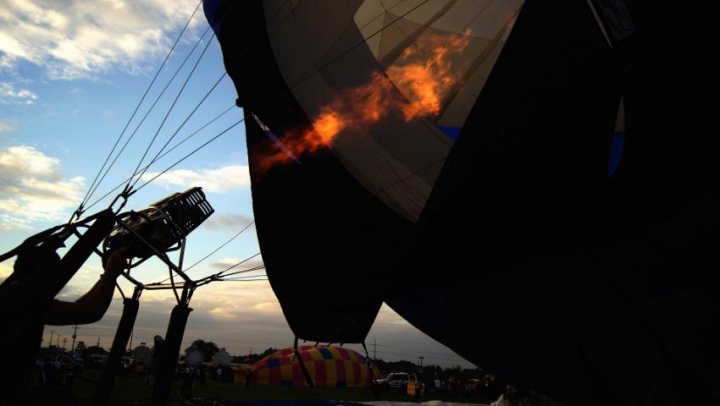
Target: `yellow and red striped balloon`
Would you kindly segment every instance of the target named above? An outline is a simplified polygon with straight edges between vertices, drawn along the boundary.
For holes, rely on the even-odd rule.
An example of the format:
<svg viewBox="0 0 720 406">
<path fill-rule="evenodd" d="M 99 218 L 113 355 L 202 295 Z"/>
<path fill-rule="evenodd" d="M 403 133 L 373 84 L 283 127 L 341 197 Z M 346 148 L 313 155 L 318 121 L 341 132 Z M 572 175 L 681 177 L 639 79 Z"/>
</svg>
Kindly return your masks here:
<svg viewBox="0 0 720 406">
<path fill-rule="evenodd" d="M 274 385 L 304 387 L 308 387 L 298 356 L 302 359 L 315 387 L 362 388 L 370 387 L 372 377 L 371 370 L 376 380 L 383 376 L 375 366 L 369 367 L 365 357 L 351 349 L 338 346 L 317 346 L 307 345 L 298 347 L 298 355 L 296 355 L 293 348 L 286 348 L 266 357 L 249 367 L 236 371 L 235 382 L 245 383 L 248 372 L 250 375 L 249 384 Z"/>
</svg>

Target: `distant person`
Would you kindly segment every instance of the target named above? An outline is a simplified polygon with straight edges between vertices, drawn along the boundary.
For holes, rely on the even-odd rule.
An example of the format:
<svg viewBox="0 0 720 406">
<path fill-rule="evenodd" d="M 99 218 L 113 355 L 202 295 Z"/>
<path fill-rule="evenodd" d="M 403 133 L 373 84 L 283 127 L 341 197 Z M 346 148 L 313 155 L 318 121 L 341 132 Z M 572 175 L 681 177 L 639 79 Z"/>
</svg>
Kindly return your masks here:
<svg viewBox="0 0 720 406">
<path fill-rule="evenodd" d="M 0 348 L 11 349 L 4 352 L 3 363 L 14 367 L 0 369 L 0 406 L 27 404 L 29 393 L 28 389 L 41 343 L 44 325 L 69 325 L 94 323 L 102 318 L 110 305 L 114 291 L 116 279 L 128 265 L 124 248 L 119 248 L 102 260 L 105 270 L 93 287 L 74 302 L 67 302 L 48 297 L 41 297 L 49 277 L 60 261 L 59 255 L 51 248 L 41 246 L 24 248 L 17 256 L 14 267 L 14 271 L 0 286 L 0 318 L 3 322 L 3 328 L 0 332 Z"/>
<path fill-rule="evenodd" d="M 490 406 L 516 406 L 517 404 L 516 393 L 516 389 L 510 384 L 506 385 L 504 393 L 499 396 L 497 400 L 491 402 Z"/>
<path fill-rule="evenodd" d="M 206 376 L 207 372 L 205 364 L 201 364 L 197 367 L 198 377 L 198 381 L 200 385 L 205 385 L 206 383 Z"/>
<path fill-rule="evenodd" d="M 49 356 L 45 356 L 44 361 L 42 365 L 41 376 L 43 385 L 50 386 L 55 386 L 58 381 L 58 369 L 56 365 Z"/>
<path fill-rule="evenodd" d="M 464 396 L 465 398 L 469 398 L 472 396 L 473 388 L 472 382 L 470 380 L 466 380 L 464 386 Z"/>
<path fill-rule="evenodd" d="M 154 344 L 151 350 L 151 354 L 149 367 L 147 369 L 146 382 L 152 386 L 154 386 L 156 381 L 158 366 L 161 365 L 161 361 L 165 348 L 166 343 L 161 335 L 155 335 L 153 339 Z"/>
</svg>

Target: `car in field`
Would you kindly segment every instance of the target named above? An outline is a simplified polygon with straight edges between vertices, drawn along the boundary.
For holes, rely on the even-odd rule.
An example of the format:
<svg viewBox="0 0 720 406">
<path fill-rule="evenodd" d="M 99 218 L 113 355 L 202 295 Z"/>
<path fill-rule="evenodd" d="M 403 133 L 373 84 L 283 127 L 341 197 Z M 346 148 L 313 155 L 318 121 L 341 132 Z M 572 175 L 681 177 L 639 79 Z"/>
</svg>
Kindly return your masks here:
<svg viewBox="0 0 720 406">
<path fill-rule="evenodd" d="M 75 358 L 65 355 L 55 356 L 54 360 L 55 364 L 60 368 L 66 371 L 79 372 L 83 369 L 84 365 L 83 360 L 77 357 Z"/>
<path fill-rule="evenodd" d="M 407 387 L 409 382 L 420 384 L 415 373 L 407 372 L 395 372 L 393 373 L 389 373 L 384 379 L 380 379 L 375 382 L 384 389 L 397 389 L 401 390 Z"/>
</svg>

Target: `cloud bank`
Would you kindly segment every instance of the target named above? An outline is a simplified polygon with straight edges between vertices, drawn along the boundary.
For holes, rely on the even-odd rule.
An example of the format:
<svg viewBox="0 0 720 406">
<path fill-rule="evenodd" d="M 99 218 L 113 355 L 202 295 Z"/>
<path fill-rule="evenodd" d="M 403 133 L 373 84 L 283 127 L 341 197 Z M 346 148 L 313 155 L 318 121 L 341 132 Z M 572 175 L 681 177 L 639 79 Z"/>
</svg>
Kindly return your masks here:
<svg viewBox="0 0 720 406">
<path fill-rule="evenodd" d="M 189 1 L 137 0 L 130 1 L 116 0 L 83 1 L 75 0 L 0 0 L 0 70 L 13 71 L 22 63 L 29 63 L 43 69 L 49 79 L 64 79 L 95 78 L 109 70 L 118 68 L 132 72 L 139 72 L 151 65 L 153 58 L 167 53 L 174 38 L 168 38 L 169 33 L 178 33 L 192 13 L 197 3 Z M 192 21 L 204 18 L 200 10 Z"/>
<path fill-rule="evenodd" d="M 76 177 L 67 179 L 62 177 L 59 160 L 45 155 L 34 148 L 26 146 L 14 146 L 0 151 L 0 231 L 7 231 L 21 229 L 31 229 L 32 221 L 67 221 L 71 210 L 77 207 L 82 198 L 82 192 L 84 188 L 84 178 Z"/>
<path fill-rule="evenodd" d="M 232 191 L 247 189 L 250 187 L 250 179 L 247 165 L 231 165 L 215 169 L 188 170 L 184 169 L 175 170 L 160 174 L 156 172 L 143 174 L 142 179 L 146 181 L 152 181 L 157 185 L 169 188 L 182 187 L 187 188 L 202 185 L 203 191 L 221 194 L 228 193 Z"/>
</svg>

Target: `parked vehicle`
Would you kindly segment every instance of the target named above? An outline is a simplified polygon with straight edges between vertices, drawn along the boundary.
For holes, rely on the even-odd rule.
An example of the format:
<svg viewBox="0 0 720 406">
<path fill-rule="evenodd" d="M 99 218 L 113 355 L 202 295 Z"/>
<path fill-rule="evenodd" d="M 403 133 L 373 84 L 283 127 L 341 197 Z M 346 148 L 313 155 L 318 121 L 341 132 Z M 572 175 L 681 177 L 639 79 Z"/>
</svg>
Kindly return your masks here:
<svg viewBox="0 0 720 406">
<path fill-rule="evenodd" d="M 55 358 L 55 363 L 62 369 L 66 371 L 79 372 L 83 369 L 84 365 L 82 358 L 72 358 L 66 355 L 62 355 Z"/>
<path fill-rule="evenodd" d="M 404 392 L 404 390 L 407 386 L 409 382 L 420 384 L 415 373 L 403 372 L 397 372 L 388 374 L 384 379 L 377 380 L 376 383 L 380 385 L 383 389 L 398 389 Z"/>
</svg>

